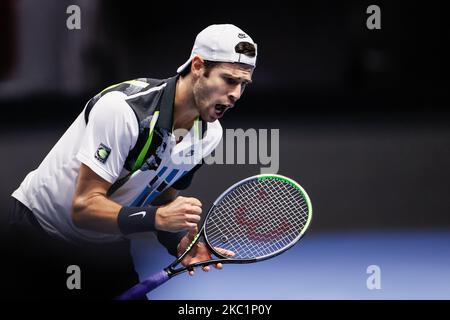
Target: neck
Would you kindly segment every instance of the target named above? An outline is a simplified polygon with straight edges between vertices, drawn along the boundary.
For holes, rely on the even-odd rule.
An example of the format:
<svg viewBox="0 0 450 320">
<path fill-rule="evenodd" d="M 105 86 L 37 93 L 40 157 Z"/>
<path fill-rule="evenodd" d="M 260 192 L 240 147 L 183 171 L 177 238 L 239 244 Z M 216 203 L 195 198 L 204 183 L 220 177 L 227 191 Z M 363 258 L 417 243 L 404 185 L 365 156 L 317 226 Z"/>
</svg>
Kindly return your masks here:
<svg viewBox="0 0 450 320">
<path fill-rule="evenodd" d="M 191 128 L 195 120 L 199 115 L 195 103 L 192 90 L 191 78 L 188 74 L 187 76 L 178 79 L 176 86 L 173 117 L 173 130 L 181 128 L 188 130 Z"/>
</svg>

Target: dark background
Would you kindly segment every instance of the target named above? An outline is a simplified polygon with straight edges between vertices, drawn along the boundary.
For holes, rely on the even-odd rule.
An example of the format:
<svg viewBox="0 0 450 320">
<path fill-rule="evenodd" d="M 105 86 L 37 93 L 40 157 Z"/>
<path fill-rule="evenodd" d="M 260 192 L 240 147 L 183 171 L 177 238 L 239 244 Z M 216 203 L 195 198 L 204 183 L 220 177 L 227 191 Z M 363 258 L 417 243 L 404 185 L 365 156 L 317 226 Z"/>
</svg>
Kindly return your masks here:
<svg viewBox="0 0 450 320">
<path fill-rule="evenodd" d="M 242 28 L 258 43 L 259 56 L 252 84 L 238 104 L 221 122 L 224 128 L 280 129 L 280 162 L 279 173 L 296 179 L 310 194 L 314 208 L 313 230 L 322 231 L 448 228 L 450 207 L 448 191 L 450 152 L 448 57 L 449 25 L 443 2 L 357 1 L 305 1 L 294 4 L 281 1 L 266 3 L 233 2 L 183 3 L 128 2 L 118 1 L 2 0 L 0 8 L 0 105 L 2 112 L 0 134 L 1 165 L 0 204 L 4 225 L 9 195 L 20 183 L 28 172 L 36 167 L 93 95 L 111 84 L 139 77 L 165 78 L 174 75 L 176 68 L 188 58 L 197 33 L 212 23 L 232 23 Z M 189 193 L 208 203 L 236 180 L 259 173 L 261 165 L 217 165 L 200 169 Z M 66 8 L 73 3 L 81 7 L 81 30 L 68 30 Z M 381 7 L 381 30 L 368 30 L 366 9 L 372 3 Z"/>
</svg>

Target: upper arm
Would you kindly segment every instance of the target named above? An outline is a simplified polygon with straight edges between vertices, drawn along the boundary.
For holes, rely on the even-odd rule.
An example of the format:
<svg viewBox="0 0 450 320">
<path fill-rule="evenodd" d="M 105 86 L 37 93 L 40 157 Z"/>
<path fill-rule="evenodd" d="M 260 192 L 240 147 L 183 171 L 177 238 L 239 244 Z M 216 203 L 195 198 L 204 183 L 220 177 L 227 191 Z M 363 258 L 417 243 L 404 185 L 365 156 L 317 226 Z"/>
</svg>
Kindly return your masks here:
<svg viewBox="0 0 450 320">
<path fill-rule="evenodd" d="M 95 196 L 106 196 L 107 192 L 111 185 L 111 183 L 107 181 L 97 174 L 85 164 L 81 163 L 75 191 L 73 201 L 75 203 L 91 198 Z"/>
<path fill-rule="evenodd" d="M 71 217 L 75 226 L 85 229 L 99 232 L 116 234 L 120 232 L 117 222 L 117 216 L 122 206 L 107 198 L 107 192 L 111 185 L 111 183 L 102 178 L 87 166 L 81 163 L 75 192 L 72 203 Z"/>
<path fill-rule="evenodd" d="M 96 102 L 89 115 L 89 120 L 87 124 L 76 157 L 81 162 L 75 191 L 72 201 L 72 217 L 86 216 L 90 214 L 96 214 L 104 209 L 107 191 L 120 175 L 126 158 L 136 142 L 139 132 L 139 127 L 134 113 L 124 99 L 124 94 L 117 92 L 112 92 L 106 94 Z M 111 212 L 117 209 L 118 204 L 107 202 Z"/>
<path fill-rule="evenodd" d="M 139 133 L 139 127 L 134 112 L 126 102 L 122 93 L 116 92 L 111 92 L 103 96 L 94 106 L 89 115 L 89 120 L 85 129 L 84 135 L 80 143 L 80 147 L 76 156 L 79 161 L 87 166 L 98 175 L 108 182 L 112 183 L 117 180 L 121 173 L 126 159 L 130 151 L 134 146 L 137 140 Z"/>
</svg>

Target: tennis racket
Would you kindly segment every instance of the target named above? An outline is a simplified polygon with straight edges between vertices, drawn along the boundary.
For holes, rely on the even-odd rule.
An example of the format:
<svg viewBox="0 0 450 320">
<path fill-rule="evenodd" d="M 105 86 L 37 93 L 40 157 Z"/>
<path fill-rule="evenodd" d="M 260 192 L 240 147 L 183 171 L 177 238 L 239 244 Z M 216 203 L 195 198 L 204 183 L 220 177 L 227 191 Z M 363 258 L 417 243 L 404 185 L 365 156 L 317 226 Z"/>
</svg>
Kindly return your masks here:
<svg viewBox="0 0 450 320">
<path fill-rule="evenodd" d="M 250 263 L 262 261 L 277 256 L 290 248 L 299 241 L 309 226 L 312 216 L 312 208 L 310 200 L 306 192 L 298 183 L 291 179 L 280 175 L 270 174 L 261 174 L 244 179 L 233 185 L 220 195 L 209 210 L 199 231 L 185 251 L 172 263 L 165 269 L 141 282 L 120 295 L 117 300 L 128 300 L 141 298 L 147 293 L 161 285 L 173 277 L 195 267 L 204 266 L 219 263 Z M 201 237 L 208 248 L 217 258 L 194 263 L 188 266 L 175 269 Z M 222 254 L 220 248 L 234 252 L 234 257 L 228 257 Z"/>
</svg>

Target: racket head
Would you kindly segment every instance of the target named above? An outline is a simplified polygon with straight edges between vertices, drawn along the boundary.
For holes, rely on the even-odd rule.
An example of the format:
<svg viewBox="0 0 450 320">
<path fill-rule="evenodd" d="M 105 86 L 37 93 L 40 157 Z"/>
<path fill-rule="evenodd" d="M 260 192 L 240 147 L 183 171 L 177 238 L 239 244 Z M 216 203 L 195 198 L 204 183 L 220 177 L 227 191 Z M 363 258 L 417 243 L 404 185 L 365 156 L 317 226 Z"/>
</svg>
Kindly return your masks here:
<svg viewBox="0 0 450 320">
<path fill-rule="evenodd" d="M 301 239 L 311 223 L 312 215 L 312 206 L 309 196 L 300 184 L 290 178 L 276 174 L 260 174 L 240 181 L 229 188 L 218 197 L 205 218 L 201 232 L 206 243 L 215 255 L 221 258 L 222 262 L 229 263 L 248 263 L 268 259 L 280 254 L 290 248 Z M 235 256 L 231 257 L 223 256 L 217 248 L 223 248 L 234 252 Z"/>
</svg>

